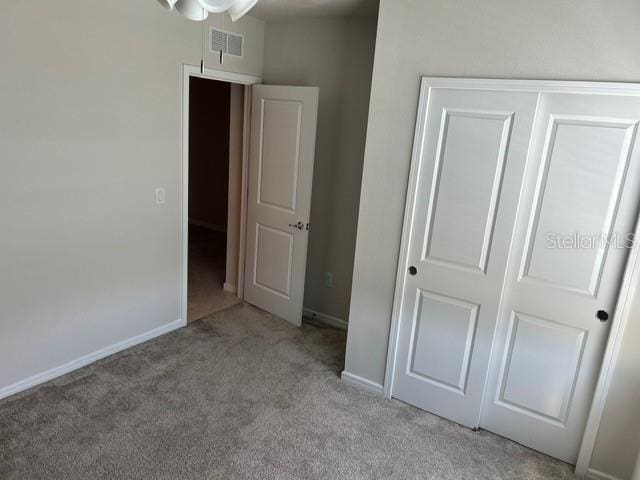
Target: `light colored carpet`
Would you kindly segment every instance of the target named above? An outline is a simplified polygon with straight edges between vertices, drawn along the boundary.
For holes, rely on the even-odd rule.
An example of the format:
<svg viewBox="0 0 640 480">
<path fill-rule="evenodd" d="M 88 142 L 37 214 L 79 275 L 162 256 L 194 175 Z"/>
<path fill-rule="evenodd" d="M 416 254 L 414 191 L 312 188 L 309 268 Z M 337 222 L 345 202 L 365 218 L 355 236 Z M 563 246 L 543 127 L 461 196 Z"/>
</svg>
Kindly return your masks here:
<svg viewBox="0 0 640 480">
<path fill-rule="evenodd" d="M 0 402 L 0 479 L 221 479 L 225 480 L 268 479 L 436 479 L 440 480 L 481 479 L 572 479 L 571 467 L 489 433 L 471 431 L 397 401 L 388 401 L 343 384 L 337 376 L 342 367 L 345 333 L 309 322 L 299 329 L 247 305 L 237 305 L 183 329 L 127 351 L 49 383 Z"/>
</svg>

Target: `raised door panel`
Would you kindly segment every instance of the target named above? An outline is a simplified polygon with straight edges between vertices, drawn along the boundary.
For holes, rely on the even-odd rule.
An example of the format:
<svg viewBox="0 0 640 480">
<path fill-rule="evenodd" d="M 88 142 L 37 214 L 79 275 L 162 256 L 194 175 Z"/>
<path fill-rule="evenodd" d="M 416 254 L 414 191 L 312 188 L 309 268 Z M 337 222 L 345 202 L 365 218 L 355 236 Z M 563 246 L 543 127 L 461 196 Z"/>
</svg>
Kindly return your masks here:
<svg viewBox="0 0 640 480">
<path fill-rule="evenodd" d="M 423 257 L 428 261 L 458 268 L 468 269 L 485 273 L 487 264 L 502 181 L 513 116 L 513 112 L 506 112 L 453 109 L 445 109 L 442 114 L 437 156 L 433 182 Z"/>
<path fill-rule="evenodd" d="M 258 223 L 256 227 L 255 253 L 254 284 L 258 287 L 288 299 L 290 298 L 293 262 L 294 234 L 290 232 L 275 229 Z"/>
<path fill-rule="evenodd" d="M 470 359 L 477 325 L 478 305 L 425 291 L 421 291 L 418 297 L 413 325 L 408 373 L 434 385 L 464 395 L 468 377 Z"/>
<path fill-rule="evenodd" d="M 503 359 L 496 401 L 506 407 L 557 425 L 563 426 L 566 421 L 580 365 L 587 333 L 585 330 L 569 327 L 549 320 L 513 312 L 508 335 L 508 345 Z"/>
<path fill-rule="evenodd" d="M 621 190 L 628 168 L 631 144 L 635 134 L 635 123 L 623 120 L 577 116 L 554 116 L 550 118 L 538 181 L 535 204 L 527 237 L 527 251 L 523 265 L 521 279 L 551 283 L 557 287 L 595 296 L 601 280 L 608 240 L 611 238 L 620 200 Z"/>
<path fill-rule="evenodd" d="M 269 99 L 263 99 L 261 106 L 261 137 L 259 169 L 258 200 L 260 205 L 280 209 L 295 214 L 298 182 L 298 172 L 300 156 L 300 133 L 302 118 L 302 103 L 297 101 L 288 101 Z"/>
</svg>

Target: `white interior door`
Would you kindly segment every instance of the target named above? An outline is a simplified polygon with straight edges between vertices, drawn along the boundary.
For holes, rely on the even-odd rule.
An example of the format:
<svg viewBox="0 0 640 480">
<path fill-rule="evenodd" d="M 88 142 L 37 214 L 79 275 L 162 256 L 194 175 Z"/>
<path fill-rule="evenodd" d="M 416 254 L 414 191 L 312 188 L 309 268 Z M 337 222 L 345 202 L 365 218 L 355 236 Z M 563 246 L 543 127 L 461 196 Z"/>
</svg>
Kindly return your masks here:
<svg viewBox="0 0 640 480">
<path fill-rule="evenodd" d="M 417 149 L 412 168 L 415 174 L 409 195 L 407 252 L 401 297 L 400 315 L 392 396 L 472 428 L 478 427 L 488 364 L 517 206 L 537 100 L 537 93 L 429 88 L 424 84 L 416 141 Z"/>
<path fill-rule="evenodd" d="M 302 318 L 308 235 L 308 225 L 310 212 L 319 90 L 312 87 L 267 86 L 253 86 L 251 122 L 251 137 L 247 218 L 245 297 L 247 301 L 297 325 L 301 324 Z"/>
<path fill-rule="evenodd" d="M 592 398 L 629 248 L 628 236 L 634 229 L 640 196 L 640 150 L 638 146 L 637 130 L 640 119 L 640 98 L 630 96 L 558 93 L 542 93 L 531 151 L 531 161 L 513 245 L 513 251 L 500 316 L 482 420 L 483 427 L 570 463 L 575 463 Z"/>
</svg>

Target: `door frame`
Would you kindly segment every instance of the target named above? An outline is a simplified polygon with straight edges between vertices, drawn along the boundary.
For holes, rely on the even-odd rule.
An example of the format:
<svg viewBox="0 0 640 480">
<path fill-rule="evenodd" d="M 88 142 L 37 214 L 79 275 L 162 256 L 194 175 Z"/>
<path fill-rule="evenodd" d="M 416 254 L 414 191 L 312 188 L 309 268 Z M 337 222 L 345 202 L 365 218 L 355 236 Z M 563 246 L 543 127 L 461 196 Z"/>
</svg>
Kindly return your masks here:
<svg viewBox="0 0 640 480">
<path fill-rule="evenodd" d="M 181 196 L 180 219 L 181 225 L 180 246 L 181 254 L 180 269 L 181 273 L 179 294 L 181 318 L 187 323 L 188 291 L 188 215 L 189 179 L 189 80 L 193 77 L 215 80 L 237 84 L 244 85 L 243 137 L 240 227 L 239 239 L 238 286 L 237 296 L 243 301 L 244 295 L 243 285 L 244 279 L 246 216 L 246 210 L 248 183 L 249 136 L 250 126 L 247 122 L 250 117 L 251 99 L 251 86 L 263 82 L 261 77 L 206 68 L 203 74 L 200 67 L 184 64 L 182 68 L 182 93 L 181 102 L 182 120 L 181 141 L 182 145 L 181 158 Z"/>
<path fill-rule="evenodd" d="M 419 101 L 408 183 L 396 278 L 383 391 L 384 396 L 388 399 L 392 398 L 401 311 L 404 300 L 403 295 L 408 259 L 409 242 L 412 236 L 412 220 L 415 208 L 415 197 L 426 133 L 425 115 L 428 107 L 430 89 L 434 87 L 454 89 L 463 89 L 538 92 L 539 94 L 553 92 L 608 95 L 621 94 L 635 96 L 640 96 L 640 84 L 596 82 L 583 82 L 466 78 L 448 77 L 431 77 L 423 76 L 421 80 Z M 613 376 L 617 359 L 621 350 L 625 329 L 631 317 L 631 301 L 636 292 L 640 294 L 640 241 L 636 241 L 630 251 L 626 264 L 614 315 L 611 321 L 611 326 L 590 410 L 582 440 L 575 473 L 582 478 L 588 473 L 597 435 Z M 640 211 L 635 226 L 635 238 L 640 239 Z M 515 218 L 519 216 L 522 205 L 522 186 Z M 514 247 L 512 235 L 510 250 Z M 492 343 L 491 357 L 495 351 Z M 527 166 L 531 160 L 527 157 Z"/>
</svg>

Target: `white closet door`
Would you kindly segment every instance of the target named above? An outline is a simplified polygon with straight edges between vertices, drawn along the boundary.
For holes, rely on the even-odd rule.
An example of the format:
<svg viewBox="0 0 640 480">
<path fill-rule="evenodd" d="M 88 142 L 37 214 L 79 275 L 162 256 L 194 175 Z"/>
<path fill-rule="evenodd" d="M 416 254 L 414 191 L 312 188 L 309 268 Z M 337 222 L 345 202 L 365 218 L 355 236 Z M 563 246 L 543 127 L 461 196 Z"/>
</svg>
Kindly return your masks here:
<svg viewBox="0 0 640 480">
<path fill-rule="evenodd" d="M 319 89 L 313 87 L 268 86 L 253 86 L 247 224 L 245 298 L 248 302 L 260 307 L 296 325 L 301 325 L 302 319 L 304 289 L 315 148 Z"/>
<path fill-rule="evenodd" d="M 640 115 L 640 98 L 631 96 L 557 93 L 544 93 L 541 98 L 522 206 L 519 216 L 495 346 L 482 420 L 483 427 L 570 463 L 575 463 L 592 398 L 628 252 L 625 236 L 634 230 L 640 196 L 639 148 L 636 134 Z M 602 240 L 613 235 L 618 244 L 607 246 Z M 581 239 L 585 243 L 577 246 L 570 244 Z"/>
<path fill-rule="evenodd" d="M 402 281 L 400 317 L 392 393 L 394 397 L 473 428 L 478 426 L 483 392 L 511 237 L 538 95 L 533 93 L 430 88 L 424 83 L 416 139 L 417 154 L 412 168 L 417 174 L 409 194 L 409 235 L 406 274 Z"/>
</svg>

